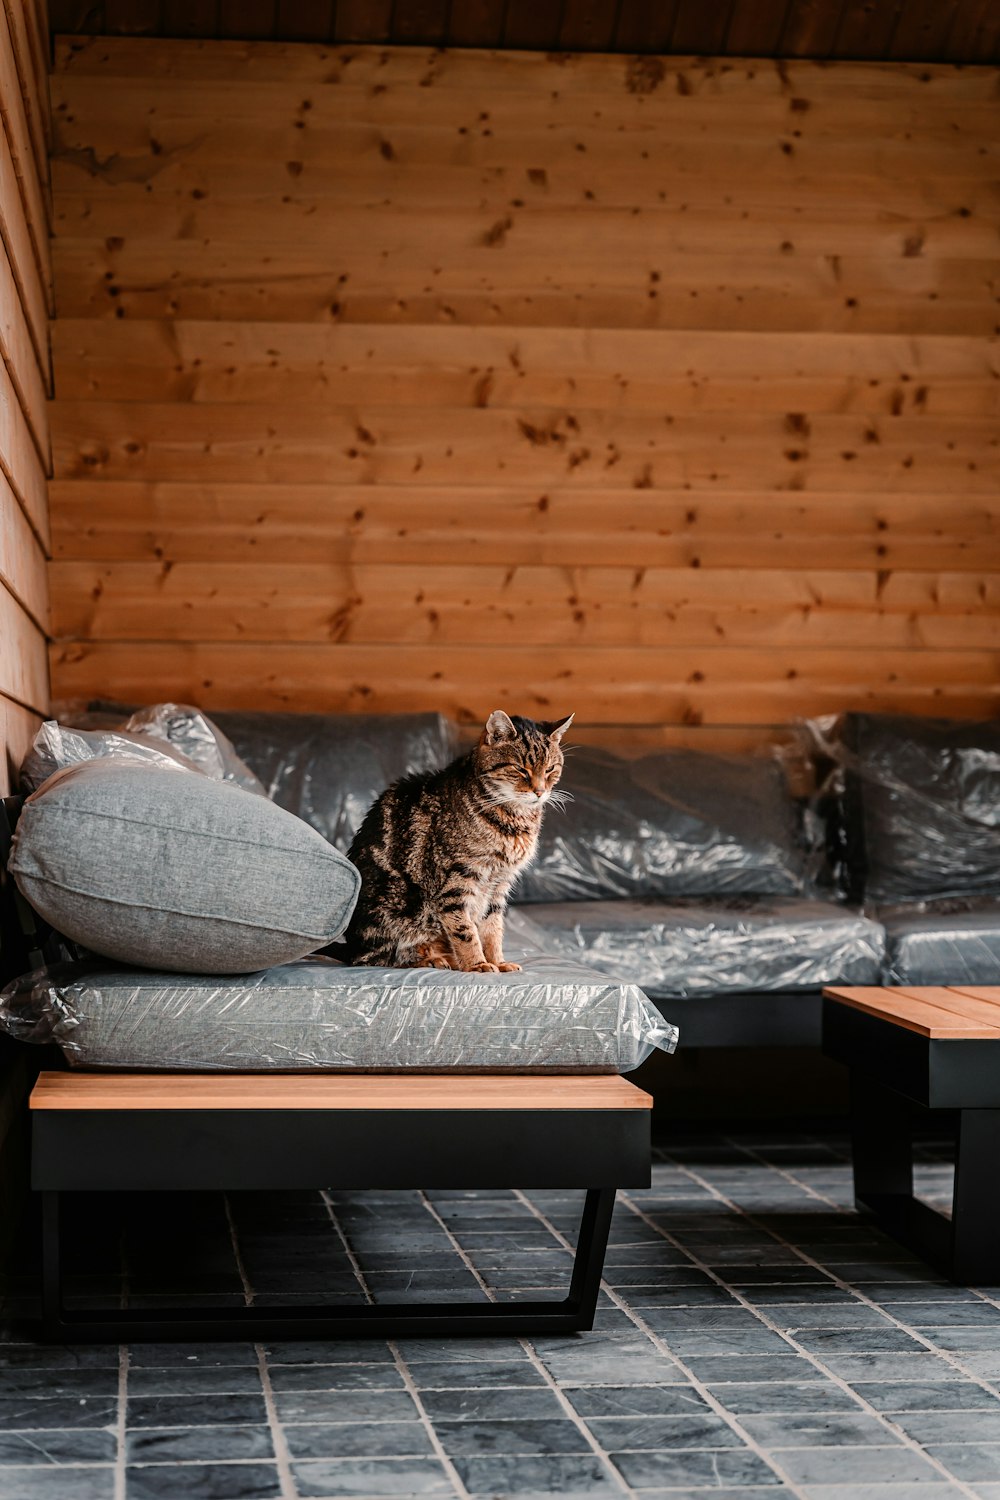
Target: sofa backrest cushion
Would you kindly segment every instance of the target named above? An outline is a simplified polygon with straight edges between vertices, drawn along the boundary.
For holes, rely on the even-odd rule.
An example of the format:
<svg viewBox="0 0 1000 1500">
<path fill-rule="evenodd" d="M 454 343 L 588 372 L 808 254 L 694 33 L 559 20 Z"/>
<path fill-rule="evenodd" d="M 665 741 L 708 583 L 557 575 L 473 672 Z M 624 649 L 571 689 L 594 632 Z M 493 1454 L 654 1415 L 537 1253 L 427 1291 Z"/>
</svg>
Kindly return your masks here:
<svg viewBox="0 0 1000 1500">
<path fill-rule="evenodd" d="M 384 789 L 403 775 L 440 768 L 460 751 L 455 725 L 438 713 L 386 715 L 295 714 L 262 712 L 222 712 L 211 715 L 277 804 L 300 817 L 344 853 L 370 806 Z"/>
<path fill-rule="evenodd" d="M 870 714 L 847 714 L 842 731 L 845 784 L 843 800 L 845 839 L 855 892 L 863 884 L 864 898 L 880 902 L 908 901 L 957 896 L 1000 896 L 1000 722 L 967 722 Z"/>
<path fill-rule="evenodd" d="M 345 929 L 361 883 L 356 869 L 306 824 L 259 795 L 187 770 L 105 759 L 86 762 L 57 773 L 23 805 L 9 867 L 26 900 L 58 931 L 96 953 L 131 964 L 194 973 L 246 973 L 297 959 L 328 944 Z"/>
<path fill-rule="evenodd" d="M 576 748 L 568 754 L 561 785 L 574 799 L 563 809 L 547 809 L 536 858 L 515 887 L 515 900 L 528 902 L 722 895 L 801 895 L 811 889 L 808 856 L 799 812 L 779 761 L 764 757 L 715 755 L 683 749 L 668 750 L 629 761 L 602 749 Z"/>
</svg>

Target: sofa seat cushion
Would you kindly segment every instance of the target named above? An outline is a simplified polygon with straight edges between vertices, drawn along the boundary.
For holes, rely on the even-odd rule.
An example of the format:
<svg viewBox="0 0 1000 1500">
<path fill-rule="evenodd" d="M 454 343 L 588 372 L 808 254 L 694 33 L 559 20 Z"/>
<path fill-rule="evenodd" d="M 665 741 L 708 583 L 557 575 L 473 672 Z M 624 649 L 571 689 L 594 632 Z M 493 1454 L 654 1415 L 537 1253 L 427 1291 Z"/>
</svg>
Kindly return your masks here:
<svg viewBox="0 0 1000 1500">
<path fill-rule="evenodd" d="M 71 1064 L 85 1067 L 211 1071 L 342 1070 L 631 1071 L 656 1047 L 672 1051 L 677 1034 L 635 984 L 602 975 L 580 963 L 531 954 L 521 972 L 472 974 L 426 969 L 412 970 L 347 967 L 330 958 L 312 957 L 256 974 L 227 978 L 147 972 L 96 962 L 60 965 L 13 983 L 0 996 L 0 1026 L 22 1040 L 60 1045 Z"/>
<path fill-rule="evenodd" d="M 922 906 L 881 909 L 877 914 L 886 931 L 886 983 L 893 985 L 954 985 L 969 984 L 1000 985 L 1000 900 L 983 900 L 969 903 L 928 903 Z"/>
<path fill-rule="evenodd" d="M 815 900 L 745 900 L 718 902 L 605 901 L 535 904 L 518 913 L 535 924 L 539 940 L 552 952 L 627 977 L 658 998 L 682 998 L 710 994 L 812 990 L 829 983 L 861 985 L 880 982 L 885 937 L 879 924 L 843 906 Z"/>
</svg>

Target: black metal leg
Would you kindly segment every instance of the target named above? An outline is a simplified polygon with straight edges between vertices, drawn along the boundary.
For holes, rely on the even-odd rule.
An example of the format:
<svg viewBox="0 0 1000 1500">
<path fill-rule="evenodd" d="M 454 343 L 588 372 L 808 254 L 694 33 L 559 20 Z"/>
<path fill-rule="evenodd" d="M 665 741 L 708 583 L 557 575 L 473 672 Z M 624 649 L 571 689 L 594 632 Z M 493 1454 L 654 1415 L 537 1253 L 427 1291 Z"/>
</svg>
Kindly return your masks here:
<svg viewBox="0 0 1000 1500">
<path fill-rule="evenodd" d="M 62 1342 L 124 1342 L 132 1340 L 179 1340 L 442 1337 L 495 1335 L 526 1336 L 583 1331 L 592 1329 L 616 1193 L 614 1188 L 588 1189 L 569 1291 L 566 1299 L 533 1302 L 431 1303 L 376 1304 L 351 1307 L 252 1306 L 245 1308 L 178 1308 L 165 1313 L 137 1308 L 74 1312 L 62 1305 L 59 1230 L 59 1193 L 43 1192 L 43 1331 L 46 1339 Z"/>
<path fill-rule="evenodd" d="M 851 1114 L 855 1197 L 868 1203 L 888 1195 L 912 1196 L 912 1126 L 910 1106 L 902 1097 L 865 1075 L 851 1071 Z"/>
<path fill-rule="evenodd" d="M 978 1109 L 961 1111 L 958 1132 L 952 1222 L 952 1275 L 958 1282 L 993 1285 L 1000 1281 L 1000 1230 L 995 1209 L 1000 1159 L 1000 1110 Z"/>
<path fill-rule="evenodd" d="M 42 1195 L 42 1301 L 44 1334 L 47 1339 L 58 1339 L 62 1318 L 61 1297 L 60 1194 L 55 1191 L 44 1191 Z"/>
<path fill-rule="evenodd" d="M 577 1326 L 581 1331 L 592 1329 L 616 1195 L 616 1189 L 588 1189 L 583 1212 L 568 1299 L 577 1311 L 580 1320 Z"/>
</svg>

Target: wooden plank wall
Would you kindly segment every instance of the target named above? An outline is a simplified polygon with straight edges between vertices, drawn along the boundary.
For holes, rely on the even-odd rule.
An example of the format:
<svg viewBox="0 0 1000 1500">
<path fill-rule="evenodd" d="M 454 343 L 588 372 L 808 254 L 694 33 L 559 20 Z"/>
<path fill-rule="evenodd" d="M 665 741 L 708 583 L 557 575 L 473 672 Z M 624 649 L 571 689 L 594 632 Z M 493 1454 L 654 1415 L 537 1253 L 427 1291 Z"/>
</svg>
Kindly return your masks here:
<svg viewBox="0 0 1000 1500">
<path fill-rule="evenodd" d="M 574 710 L 585 725 L 711 726 L 722 738 L 752 739 L 795 716 L 858 706 L 982 716 L 997 708 L 1000 580 L 998 71 L 948 66 L 747 62 L 72 37 L 56 44 L 53 178 L 55 211 L 53 672 L 59 693 L 195 699 L 209 706 L 378 711 L 438 707 L 475 719 L 497 705 L 540 715 Z"/>
<path fill-rule="evenodd" d="M 50 390 L 49 321 L 52 294 L 49 252 L 50 206 L 48 159 L 49 115 L 47 79 L 48 59 L 44 5 L 33 0 L 2 0 L 0 7 L 0 375 L 0 795 L 8 791 L 21 758 L 48 703 L 46 558 L 49 544 L 46 484 L 51 467 L 47 399 Z"/>
</svg>

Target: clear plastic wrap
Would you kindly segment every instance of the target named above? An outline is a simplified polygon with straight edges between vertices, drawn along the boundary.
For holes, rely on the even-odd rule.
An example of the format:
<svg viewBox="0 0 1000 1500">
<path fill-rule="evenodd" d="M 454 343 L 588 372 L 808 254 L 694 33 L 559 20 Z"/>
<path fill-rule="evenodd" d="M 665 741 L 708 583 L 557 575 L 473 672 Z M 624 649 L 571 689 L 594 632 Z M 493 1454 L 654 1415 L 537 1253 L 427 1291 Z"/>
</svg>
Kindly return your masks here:
<svg viewBox="0 0 1000 1500">
<path fill-rule="evenodd" d="M 725 897 L 729 895 L 794 896 L 812 894 L 816 855 L 779 759 L 762 756 L 725 756 L 683 749 L 667 750 L 628 760 L 600 748 L 573 748 L 567 758 L 560 787 L 574 799 L 563 808 L 547 810 L 535 860 L 520 878 L 515 893 L 518 902 L 601 901 L 610 898 L 650 898 Z"/>
<path fill-rule="evenodd" d="M 60 965 L 22 977 L 0 993 L 0 1028 L 21 1041 L 58 1044 L 71 1064 L 78 1067 L 212 1071 L 404 1070 L 629 1072 L 657 1048 L 673 1052 L 678 1035 L 636 985 L 602 977 L 583 965 L 531 953 L 521 973 L 469 974 L 448 971 L 348 968 L 330 959 L 310 958 L 259 973 L 223 979 L 124 969 L 99 960 Z"/>
<path fill-rule="evenodd" d="M 33 793 L 56 772 L 87 761 L 105 757 L 128 762 L 143 762 L 166 768 L 176 768 L 196 772 L 198 767 L 170 745 L 159 743 L 122 731 L 72 729 L 51 719 L 42 724 L 20 768 L 20 786 L 25 793 Z"/>
<path fill-rule="evenodd" d="M 236 752 L 231 742 L 216 724 L 197 708 L 187 705 L 164 703 L 139 710 L 131 715 L 124 726 L 125 731 L 165 742 L 213 779 L 232 782 L 257 794 L 267 795 L 261 782 Z"/>
<path fill-rule="evenodd" d="M 231 739 L 237 752 L 260 778 L 270 798 L 308 823 L 345 854 L 366 812 L 383 790 L 402 775 L 437 769 L 453 758 L 460 749 L 457 727 L 441 714 L 358 715 L 222 712 L 213 718 Z"/>
<path fill-rule="evenodd" d="M 682 999 L 711 994 L 812 990 L 833 983 L 860 985 L 880 983 L 884 950 L 884 931 L 878 923 L 837 904 L 817 901 L 745 900 L 722 903 L 679 903 L 618 901 L 558 903 L 528 907 L 527 916 L 537 929 L 537 941 L 552 953 L 592 965 L 606 973 L 624 974 L 659 999 Z"/>
<path fill-rule="evenodd" d="M 877 915 L 886 930 L 886 951 L 884 982 L 891 985 L 945 986 L 964 985 L 1000 985 L 1000 899 L 963 902 L 945 901 L 879 909 Z"/>
<path fill-rule="evenodd" d="M 1000 897 L 1000 722 L 973 723 L 923 718 L 854 713 L 838 718 L 811 720 L 804 726 L 815 748 L 832 766 L 828 804 L 834 861 L 840 866 L 842 885 L 851 898 L 887 904 L 955 897 Z"/>
</svg>

